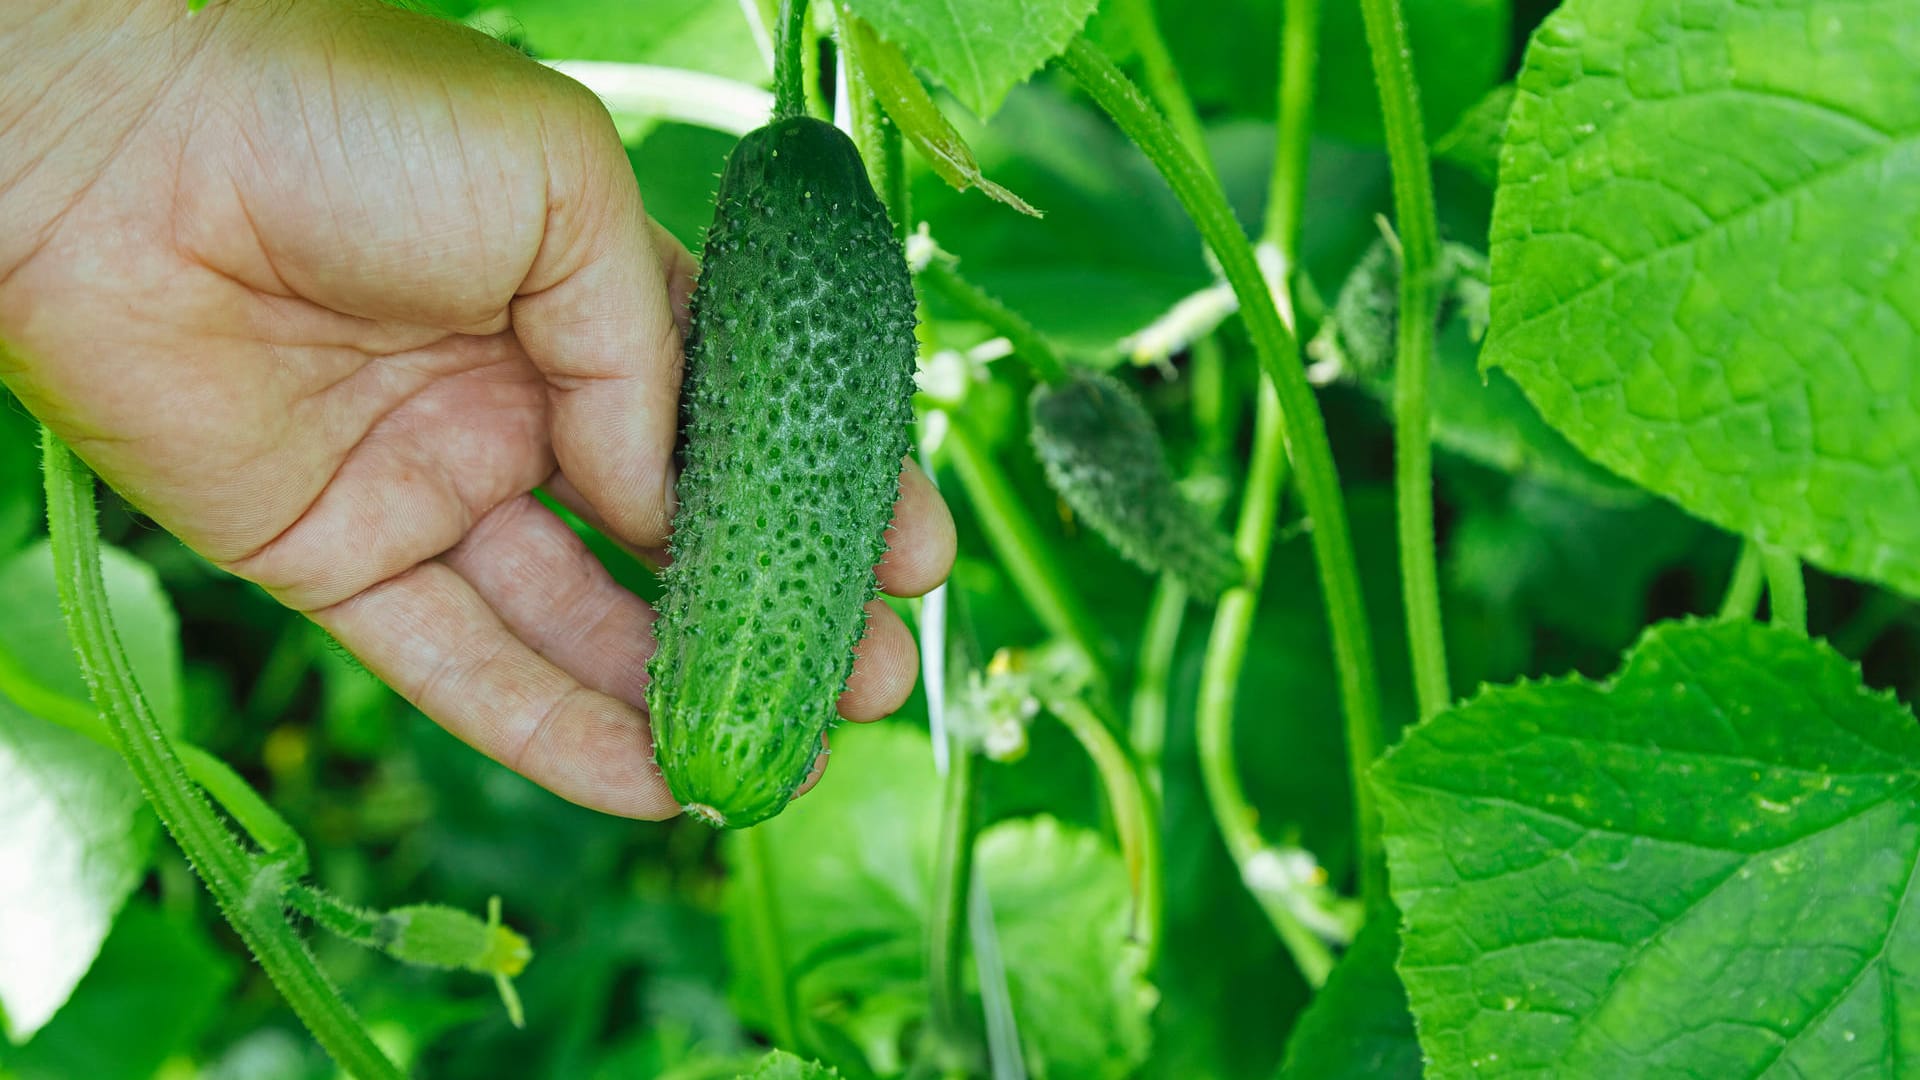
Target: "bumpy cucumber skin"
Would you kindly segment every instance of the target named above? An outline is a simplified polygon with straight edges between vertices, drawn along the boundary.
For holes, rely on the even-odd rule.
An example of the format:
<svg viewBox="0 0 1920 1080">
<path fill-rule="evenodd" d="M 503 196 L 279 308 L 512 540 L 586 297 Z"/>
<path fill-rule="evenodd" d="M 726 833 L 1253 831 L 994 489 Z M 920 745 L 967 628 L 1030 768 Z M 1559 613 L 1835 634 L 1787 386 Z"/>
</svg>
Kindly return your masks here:
<svg viewBox="0 0 1920 1080">
<path fill-rule="evenodd" d="M 1059 386 L 1037 386 L 1030 402 L 1032 443 L 1051 485 L 1075 512 L 1133 562 L 1151 571 L 1174 573 L 1199 598 L 1211 600 L 1246 577 L 1230 540 L 1177 487 L 1158 432 L 1143 404 L 1126 385 L 1107 375 L 1075 368 Z"/>
<path fill-rule="evenodd" d="M 682 406 L 685 439 L 670 567 L 665 571 L 648 695 L 658 764 L 682 806 L 711 824 L 744 827 L 778 814 L 810 771 L 853 664 L 895 500 L 903 457 L 910 448 L 916 347 L 914 293 L 900 246 L 851 140 L 827 123 L 792 117 L 747 134 L 735 148 L 723 175 L 693 305 Z"/>
</svg>

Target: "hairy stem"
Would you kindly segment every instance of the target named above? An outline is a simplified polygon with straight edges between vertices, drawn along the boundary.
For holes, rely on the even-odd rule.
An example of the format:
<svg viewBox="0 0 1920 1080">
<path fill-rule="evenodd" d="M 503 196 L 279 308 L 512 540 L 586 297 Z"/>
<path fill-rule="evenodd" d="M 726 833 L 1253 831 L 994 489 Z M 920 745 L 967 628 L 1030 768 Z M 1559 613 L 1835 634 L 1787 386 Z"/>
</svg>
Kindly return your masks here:
<svg viewBox="0 0 1920 1080">
<path fill-rule="evenodd" d="M 1320 411 L 1299 361 L 1298 343 L 1282 319 L 1248 242 L 1220 189 L 1182 148 L 1172 130 L 1100 51 L 1082 37 L 1065 54 L 1068 70 L 1160 169 L 1214 252 L 1237 296 L 1262 366 L 1276 393 L 1282 438 L 1297 471 L 1297 483 L 1312 524 L 1311 539 L 1328 616 L 1340 686 L 1361 849 L 1361 886 L 1370 906 L 1386 906 L 1384 852 L 1367 772 L 1384 741 L 1365 609 L 1336 468 Z"/>
<path fill-rule="evenodd" d="M 223 913 L 300 1018 L 341 1068 L 364 1080 L 400 1076 L 340 996 L 281 912 L 280 895 L 287 878 L 285 867 L 260 862 L 244 850 L 187 777 L 180 760 L 141 691 L 114 626 L 101 572 L 92 474 L 52 432 L 43 430 L 42 447 L 50 535 L 63 611 L 86 680 L 115 743 L 157 815 L 205 883 Z"/>
<path fill-rule="evenodd" d="M 775 100 L 774 119 L 779 120 L 808 115 L 806 87 L 807 0 L 780 0 L 778 25 L 776 29 Z"/>
<path fill-rule="evenodd" d="M 1023 597 L 1049 633 L 1075 643 L 1093 666 L 1100 686 L 1109 686 L 1106 650 L 1098 626 L 1071 585 L 1063 566 L 1005 477 L 999 465 L 981 445 L 961 414 L 953 414 L 944 445 L 969 501 L 981 520 L 982 530 Z"/>
<path fill-rule="evenodd" d="M 1771 624 L 1805 634 L 1807 627 L 1807 612 L 1804 577 L 1800 560 L 1790 552 L 1762 547 L 1761 558 L 1765 570 Z"/>
<path fill-rule="evenodd" d="M 1419 717 L 1429 720 L 1451 701 L 1439 592 L 1433 510 L 1429 400 L 1434 333 L 1439 242 L 1430 165 L 1407 34 L 1399 0 L 1362 0 L 1373 71 L 1379 91 L 1392 173 L 1396 223 L 1401 247 L 1394 408 L 1395 430 L 1395 480 L 1401 577 Z"/>
<path fill-rule="evenodd" d="M 1016 356 L 1027 364 L 1037 379 L 1050 385 L 1059 385 L 1067 376 L 1066 364 L 1050 340 L 1022 316 L 965 278 L 948 262 L 936 254 L 918 274 L 918 280 L 959 309 L 967 316 L 987 325 L 992 331 L 1008 339 Z"/>
<path fill-rule="evenodd" d="M 1159 28 L 1154 0 L 1121 0 L 1121 14 L 1128 24 L 1132 41 L 1139 54 L 1144 80 L 1148 93 L 1201 166 L 1210 174 L 1217 173 L 1206 144 L 1203 126 Z"/>
<path fill-rule="evenodd" d="M 1756 613 L 1764 581 L 1764 572 L 1760 546 L 1748 538 L 1742 542 L 1718 615 L 1721 621 L 1751 620 Z"/>
<path fill-rule="evenodd" d="M 1283 14 L 1276 138 L 1277 150 L 1270 178 L 1262 239 L 1290 255 L 1297 250 L 1307 182 L 1308 147 L 1311 139 L 1316 83 L 1320 14 L 1318 0 L 1287 3 Z"/>
</svg>

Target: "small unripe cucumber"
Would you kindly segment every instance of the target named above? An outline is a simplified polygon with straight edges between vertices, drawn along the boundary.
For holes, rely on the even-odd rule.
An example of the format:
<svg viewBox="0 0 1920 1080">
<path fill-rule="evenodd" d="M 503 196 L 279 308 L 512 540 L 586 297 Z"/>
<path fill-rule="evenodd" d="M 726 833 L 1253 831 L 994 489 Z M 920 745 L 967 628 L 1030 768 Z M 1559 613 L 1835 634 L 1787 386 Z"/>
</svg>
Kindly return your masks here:
<svg viewBox="0 0 1920 1080">
<path fill-rule="evenodd" d="M 685 810 L 715 825 L 749 826 L 779 812 L 811 769 L 853 665 L 898 489 L 898 476 L 911 441 L 911 399 L 917 354 L 913 289 L 900 246 L 853 143 L 833 126 L 808 118 L 788 118 L 745 135 L 725 168 L 693 303 L 682 407 L 685 439 L 670 566 L 665 572 L 648 693 L 658 764 Z"/>
<path fill-rule="evenodd" d="M 1030 401 L 1032 444 L 1051 485 L 1070 507 L 1130 560 L 1151 571 L 1173 573 L 1199 598 L 1211 600 L 1243 581 L 1246 575 L 1229 537 L 1177 487 L 1160 435 L 1144 405 L 1125 384 L 1106 374 L 1075 368 L 1058 386 L 1038 385 Z"/>
</svg>

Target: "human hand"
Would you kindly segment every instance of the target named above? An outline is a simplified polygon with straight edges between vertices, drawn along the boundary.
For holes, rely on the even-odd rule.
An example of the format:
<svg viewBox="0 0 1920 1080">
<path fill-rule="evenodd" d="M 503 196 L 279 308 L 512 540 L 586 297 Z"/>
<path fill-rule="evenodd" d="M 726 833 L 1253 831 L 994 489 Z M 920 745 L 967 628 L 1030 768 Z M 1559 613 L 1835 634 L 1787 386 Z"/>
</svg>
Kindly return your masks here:
<svg viewBox="0 0 1920 1080">
<path fill-rule="evenodd" d="M 601 105 L 580 87 L 480 35 L 366 0 L 216 6 L 188 20 L 179 0 L 74 5 L 32 0 L 0 16 L 0 48 L 29 59 L 0 82 L 0 379 L 131 503 L 206 557 L 316 620 L 374 671 L 457 736 L 568 799 L 612 813 L 654 819 L 678 810 L 652 762 L 643 704 L 652 610 L 616 584 L 567 526 L 529 493 L 538 486 L 632 550 L 659 552 L 670 528 L 684 310 L 694 268 L 685 250 L 645 214 L 622 147 Z M 920 595 L 943 579 L 954 554 L 952 523 L 931 484 L 909 465 L 879 581 L 893 595 Z M 840 713 L 869 720 L 897 709 L 911 689 L 918 660 L 907 628 L 878 600 Z"/>
</svg>

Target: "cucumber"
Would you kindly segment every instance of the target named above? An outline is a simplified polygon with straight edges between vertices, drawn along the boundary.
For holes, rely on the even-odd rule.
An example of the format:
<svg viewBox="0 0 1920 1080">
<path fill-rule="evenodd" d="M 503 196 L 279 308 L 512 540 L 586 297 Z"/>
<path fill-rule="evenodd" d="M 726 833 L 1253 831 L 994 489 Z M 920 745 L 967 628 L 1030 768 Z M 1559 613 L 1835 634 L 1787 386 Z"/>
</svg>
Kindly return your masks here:
<svg viewBox="0 0 1920 1080">
<path fill-rule="evenodd" d="M 693 302 L 682 410 L 684 445 L 669 569 L 665 570 L 648 694 L 658 765 L 686 812 L 716 826 L 744 827 L 778 814 L 810 771 L 852 668 L 897 492 L 902 460 L 910 448 L 916 355 L 914 295 L 900 245 L 852 141 L 829 124 L 794 116 L 751 132 L 735 148 L 724 171 Z"/>
<path fill-rule="evenodd" d="M 1148 571 L 1174 573 L 1199 599 L 1210 600 L 1245 580 L 1245 571 L 1234 550 L 1232 540 L 1178 488 L 1157 429 L 1142 402 L 1123 382 L 1101 373 L 1075 368 L 1057 385 L 1039 385 L 1030 400 L 1031 442 L 1049 482 L 1066 504 L 1127 558 Z"/>
</svg>

